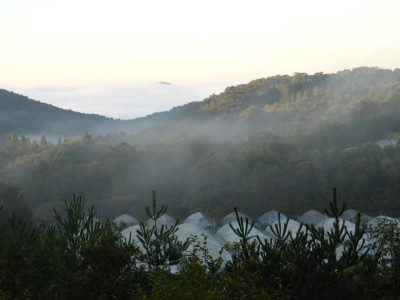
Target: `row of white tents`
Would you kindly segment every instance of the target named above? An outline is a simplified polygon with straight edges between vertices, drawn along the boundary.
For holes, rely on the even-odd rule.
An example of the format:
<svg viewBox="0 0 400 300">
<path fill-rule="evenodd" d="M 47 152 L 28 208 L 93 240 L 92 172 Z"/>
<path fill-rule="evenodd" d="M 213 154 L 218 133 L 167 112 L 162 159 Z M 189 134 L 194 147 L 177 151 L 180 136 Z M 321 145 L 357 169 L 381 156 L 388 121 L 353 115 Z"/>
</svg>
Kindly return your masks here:
<svg viewBox="0 0 400 300">
<path fill-rule="evenodd" d="M 260 229 L 265 231 L 270 226 L 277 223 L 280 217 L 281 223 L 285 223 L 288 218 L 289 219 L 289 223 L 288 227 L 292 228 L 292 231 L 296 231 L 300 226 L 301 223 L 310 225 L 312 224 L 317 227 L 326 227 L 326 225 L 332 223 L 332 218 L 322 213 L 315 210 L 310 210 L 297 217 L 297 220 L 291 219 L 283 214 L 279 214 L 276 210 L 271 210 L 255 220 L 256 228 Z M 188 223 L 198 226 L 211 233 L 216 233 L 219 229 L 216 224 L 215 220 L 207 217 L 200 212 L 196 212 L 185 219 L 182 224 Z M 399 223 L 399 220 L 386 216 L 379 216 L 374 218 L 365 214 L 361 213 L 361 223 L 370 226 L 375 227 L 382 218 L 391 221 Z M 140 224 L 139 220 L 130 215 L 124 214 L 113 220 L 114 223 L 123 224 L 128 227 Z M 357 211 L 350 209 L 344 212 L 340 218 L 344 220 L 347 227 L 352 227 L 356 221 Z M 157 220 L 157 226 L 159 227 L 163 225 L 172 226 L 178 221 L 168 214 L 164 214 L 161 218 Z M 220 223 L 221 224 L 221 228 L 228 224 L 236 222 L 236 214 L 233 212 L 223 218 Z M 154 225 L 154 221 L 150 219 L 144 222 L 146 226 L 151 227 Z M 239 212 L 239 217 L 253 221 L 250 217 L 243 213 Z"/>
<path fill-rule="evenodd" d="M 209 254 L 214 260 L 220 256 L 224 262 L 231 260 L 231 254 L 224 247 L 225 244 L 233 244 L 240 241 L 239 236 L 232 230 L 231 226 L 236 229 L 240 227 L 236 217 L 236 213 L 232 213 L 224 217 L 221 221 L 221 227 L 217 228 L 214 220 L 205 216 L 201 212 L 196 212 L 185 219 L 182 223 L 178 225 L 176 235 L 179 241 L 184 241 L 188 238 L 197 238 L 197 243 L 207 248 Z M 273 229 L 286 226 L 286 230 L 294 234 L 300 229 L 305 231 L 305 224 L 313 225 L 317 228 L 323 228 L 326 234 L 334 228 L 335 219 L 315 210 L 308 211 L 301 215 L 295 220 L 291 219 L 284 215 L 273 210 L 264 214 L 255 221 L 256 226 L 253 227 L 248 236 L 249 241 L 255 240 L 258 241 L 257 237 L 262 241 L 266 240 L 270 241 L 275 239 Z M 137 232 L 140 228 L 140 221 L 129 215 L 122 215 L 113 221 L 126 227 L 120 232 L 125 239 L 131 238 L 140 248 L 141 246 L 138 241 Z M 340 224 L 346 226 L 347 232 L 354 233 L 356 227 L 354 223 L 356 219 L 357 213 L 355 210 L 347 210 L 341 215 Z M 380 216 L 373 218 L 365 214 L 361 214 L 361 222 L 369 227 L 374 228 L 383 220 L 393 222 L 400 227 L 400 222 L 396 219 L 385 216 Z M 165 213 L 156 223 L 157 228 L 164 225 L 168 227 L 176 224 L 177 220 Z M 337 255 L 340 256 L 346 246 L 345 242 L 344 244 L 337 248 Z M 154 221 L 150 219 L 143 223 L 148 227 L 154 226 Z M 252 221 L 250 217 L 244 214 L 239 212 L 239 217 Z M 192 244 L 187 251 L 189 253 L 193 250 L 194 244 Z M 365 235 L 366 244 L 368 244 L 368 239 Z"/>
</svg>

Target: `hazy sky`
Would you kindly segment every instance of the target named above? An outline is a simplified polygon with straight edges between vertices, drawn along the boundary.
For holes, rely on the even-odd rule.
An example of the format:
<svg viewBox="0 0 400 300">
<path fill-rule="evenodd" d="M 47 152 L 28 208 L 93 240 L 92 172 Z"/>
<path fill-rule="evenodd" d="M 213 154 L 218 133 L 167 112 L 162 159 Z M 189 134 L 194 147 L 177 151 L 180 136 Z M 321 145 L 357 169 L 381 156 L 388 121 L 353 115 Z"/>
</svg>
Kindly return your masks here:
<svg viewBox="0 0 400 300">
<path fill-rule="evenodd" d="M 213 92 L 222 92 L 224 86 L 246 83 L 254 79 L 278 74 L 309 73 L 322 72 L 329 73 L 361 66 L 375 66 L 392 69 L 400 67 L 400 1 L 350 1 L 283 1 L 221 0 L 186 1 L 80 0 L 0 0 L 0 87 L 15 90 L 38 100 L 74 110 L 98 113 L 110 116 L 127 118 L 165 109 L 187 102 L 201 100 Z M 172 86 L 159 85 L 160 81 L 172 82 Z"/>
</svg>

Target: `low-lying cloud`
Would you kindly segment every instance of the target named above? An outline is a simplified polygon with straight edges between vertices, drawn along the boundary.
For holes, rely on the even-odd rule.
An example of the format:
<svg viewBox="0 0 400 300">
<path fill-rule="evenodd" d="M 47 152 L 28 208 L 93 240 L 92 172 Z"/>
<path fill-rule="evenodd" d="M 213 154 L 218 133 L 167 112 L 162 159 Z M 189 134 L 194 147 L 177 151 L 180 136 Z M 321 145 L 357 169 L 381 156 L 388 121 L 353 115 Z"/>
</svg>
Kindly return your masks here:
<svg viewBox="0 0 400 300">
<path fill-rule="evenodd" d="M 70 87 L 52 86 L 41 86 L 28 88 L 6 87 L 6 89 L 29 97 L 29 98 L 53 105 L 62 108 L 85 113 L 92 113 L 114 118 L 119 119 L 131 119 L 148 115 L 157 112 L 167 111 L 174 107 L 195 101 L 201 101 L 214 93 L 217 94 L 224 90 L 227 84 L 217 82 L 193 85 L 176 85 L 165 82 L 160 82 L 151 84 L 129 84 L 123 85 L 113 84 L 109 84 L 89 86 L 74 86 Z"/>
</svg>

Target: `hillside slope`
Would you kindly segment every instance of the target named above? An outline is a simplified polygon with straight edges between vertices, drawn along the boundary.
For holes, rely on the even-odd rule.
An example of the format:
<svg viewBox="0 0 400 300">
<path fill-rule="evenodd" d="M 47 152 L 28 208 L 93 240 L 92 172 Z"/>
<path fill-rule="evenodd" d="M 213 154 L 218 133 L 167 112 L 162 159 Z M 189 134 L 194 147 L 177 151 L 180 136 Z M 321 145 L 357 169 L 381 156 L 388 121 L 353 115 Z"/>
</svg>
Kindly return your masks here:
<svg viewBox="0 0 400 300">
<path fill-rule="evenodd" d="M 82 133 L 85 128 L 95 131 L 97 127 L 113 126 L 118 121 L 98 115 L 90 114 L 85 114 L 63 109 L 31 99 L 27 97 L 10 92 L 0 88 L 0 128 L 2 134 L 25 134 L 38 135 L 44 133 L 52 135 L 59 135 L 74 136 Z"/>
<path fill-rule="evenodd" d="M 286 132 L 312 129 L 327 121 L 346 122 L 363 118 L 382 109 L 393 109 L 393 104 L 400 95 L 400 69 L 390 70 L 363 67 L 330 74 L 317 73 L 313 75 L 298 73 L 292 76 L 284 75 L 254 80 L 249 83 L 227 88 L 223 93 L 211 96 L 200 102 L 192 102 L 185 105 L 173 108 L 169 111 L 157 113 L 141 118 L 126 121 L 116 120 L 93 114 L 84 114 L 62 109 L 27 98 L 4 90 L 0 90 L 0 126 L 2 134 L 21 134 L 32 135 L 45 134 L 59 136 L 80 136 L 85 129 L 96 135 L 123 131 L 153 138 L 171 136 L 182 133 L 188 135 L 210 135 L 210 137 L 231 139 L 237 137 L 245 137 L 251 130 L 273 128 L 282 134 L 282 126 Z"/>
<path fill-rule="evenodd" d="M 199 135 L 230 141 L 247 137 L 252 131 L 269 131 L 274 135 L 294 136 L 307 134 L 314 132 L 318 135 L 334 123 L 338 126 L 347 128 L 341 137 L 337 137 L 326 134 L 331 140 L 326 142 L 332 145 L 337 144 L 343 146 L 365 141 L 371 138 L 378 139 L 382 136 L 398 131 L 398 114 L 400 110 L 400 69 L 390 70 L 362 67 L 330 74 L 319 73 L 312 75 L 297 73 L 292 76 L 277 76 L 255 80 L 250 83 L 227 88 L 224 92 L 218 95 L 212 95 L 201 102 L 194 102 L 163 113 L 154 114 L 143 119 L 130 121 L 132 125 L 147 124 L 141 128 L 146 128 L 145 135 L 154 138 L 160 134 L 164 137 L 169 134 L 173 136 L 182 133 L 190 136 Z"/>
<path fill-rule="evenodd" d="M 320 74 L 308 75 L 280 76 L 256 80 L 248 84 L 229 88 L 219 95 L 213 95 L 201 102 L 195 102 L 143 118 L 121 122 L 122 127 L 113 127 L 116 121 L 106 119 L 110 126 L 101 125 L 103 130 L 116 133 L 95 136 L 91 130 L 80 139 L 61 139 L 56 143 L 34 143 L 21 134 L 8 137 L 4 150 L 0 150 L 0 180 L 10 179 L 21 185 L 26 198 L 33 207 L 36 216 L 41 218 L 75 193 L 98 207 L 104 215 L 113 216 L 121 211 L 138 213 L 135 208 L 146 206 L 150 190 L 157 190 L 174 215 L 185 216 L 192 212 L 201 211 L 216 217 L 223 215 L 237 206 L 250 215 L 255 215 L 261 210 L 275 209 L 287 214 L 297 214 L 309 209 L 320 209 L 326 206 L 327 196 L 333 187 L 337 187 L 352 208 L 366 210 L 399 210 L 400 178 L 400 91 L 399 70 L 392 71 L 373 68 L 358 68 L 329 75 Z M 27 109 L 26 105 L 40 104 L 23 102 L 21 110 L 27 114 L 28 121 L 41 122 L 41 110 Z M 60 115 L 52 119 L 61 130 L 72 119 Z M 375 144 L 381 138 L 396 141 L 385 147 Z M 87 124 L 81 123 L 77 129 L 80 138 Z M 18 113 L 16 103 L 7 115 Z M 114 131 L 123 128 L 125 132 Z"/>
</svg>

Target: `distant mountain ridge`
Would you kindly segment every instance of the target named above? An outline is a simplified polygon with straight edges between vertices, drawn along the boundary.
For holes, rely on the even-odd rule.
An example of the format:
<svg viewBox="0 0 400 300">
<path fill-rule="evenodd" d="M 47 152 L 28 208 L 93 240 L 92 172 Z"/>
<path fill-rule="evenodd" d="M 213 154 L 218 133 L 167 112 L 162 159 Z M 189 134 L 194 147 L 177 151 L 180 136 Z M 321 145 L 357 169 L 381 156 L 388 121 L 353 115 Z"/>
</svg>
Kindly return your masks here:
<svg viewBox="0 0 400 300">
<path fill-rule="evenodd" d="M 292 76 L 284 75 L 279 75 L 271 77 L 254 80 L 249 83 L 236 86 L 228 87 L 225 92 L 218 95 L 213 95 L 204 101 L 201 110 L 216 113 L 241 114 L 250 108 L 269 111 L 289 110 L 298 104 L 306 104 L 313 101 L 322 96 L 329 96 L 329 94 L 339 94 L 345 89 L 347 93 L 352 92 L 356 96 L 363 93 L 370 92 L 366 89 L 377 88 L 383 88 L 387 84 L 399 83 L 400 79 L 400 69 L 390 70 L 375 68 L 362 67 L 351 70 L 346 70 L 331 74 L 317 73 L 313 75 L 309 75 L 305 73 L 296 73 Z"/>
<path fill-rule="evenodd" d="M 59 108 L 52 105 L 43 103 L 15 93 L 0 88 L 0 131 L 4 134 L 40 134 L 44 133 L 57 134 L 67 134 L 76 131 L 81 131 L 87 128 L 94 128 L 99 125 L 112 124 L 118 121 L 103 116 L 92 114 L 85 114 Z"/>
<path fill-rule="evenodd" d="M 246 84 L 227 88 L 223 93 L 139 119 L 120 121 L 94 115 L 86 115 L 63 110 L 5 91 L 0 92 L 2 135 L 4 146 L 0 144 L 0 176 L 20 183 L 32 204 L 38 212 L 44 212 L 75 193 L 113 214 L 119 204 L 129 211 L 144 204 L 150 190 L 159 190 L 170 208 L 184 217 L 190 212 L 202 211 L 218 217 L 235 206 L 239 206 L 250 215 L 257 214 L 260 210 L 275 209 L 286 214 L 294 214 L 307 208 L 322 209 L 326 204 L 326 194 L 336 185 L 354 209 L 371 210 L 398 210 L 400 189 L 400 70 L 386 70 L 375 68 L 357 68 L 330 74 L 319 73 L 312 75 L 302 73 L 258 79 Z M 383 145 L 375 145 L 379 140 L 385 140 Z"/>
<path fill-rule="evenodd" d="M 224 92 L 217 95 L 212 95 L 200 102 L 193 102 L 173 108 L 169 111 L 157 113 L 144 117 L 125 121 L 108 118 L 100 115 L 79 113 L 59 108 L 4 90 L 0 90 L 0 132 L 3 136 L 7 134 L 45 134 L 62 136 L 80 136 L 86 128 L 91 134 L 102 135 L 108 133 L 124 131 L 130 133 L 153 136 L 157 134 L 171 135 L 180 133 L 205 135 L 218 133 L 216 137 L 223 137 L 236 134 L 233 129 L 243 136 L 253 129 L 266 129 L 272 126 L 284 126 L 297 129 L 304 127 L 310 128 L 322 120 L 346 121 L 351 117 L 361 117 L 376 105 L 381 109 L 396 100 L 400 92 L 400 69 L 390 70 L 375 68 L 362 67 L 331 74 L 318 73 L 311 75 L 304 73 L 297 73 L 292 76 L 280 75 L 254 80 L 249 83 L 226 88 Z M 363 107 L 359 107 L 362 103 L 368 103 Z"/>
</svg>

